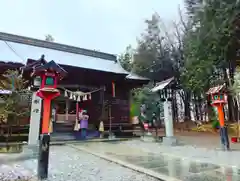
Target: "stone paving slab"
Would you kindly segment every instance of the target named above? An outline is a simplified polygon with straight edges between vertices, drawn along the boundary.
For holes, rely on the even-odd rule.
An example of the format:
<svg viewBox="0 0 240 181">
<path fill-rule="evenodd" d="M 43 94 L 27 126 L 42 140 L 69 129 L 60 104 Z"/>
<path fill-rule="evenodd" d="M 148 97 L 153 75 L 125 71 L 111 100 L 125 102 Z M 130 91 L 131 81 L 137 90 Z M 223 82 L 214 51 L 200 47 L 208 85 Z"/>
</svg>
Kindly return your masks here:
<svg viewBox="0 0 240 181">
<path fill-rule="evenodd" d="M 174 157 L 181 158 L 187 160 L 194 160 L 200 162 L 207 163 L 211 163 L 224 166 L 236 167 L 240 167 L 240 163 L 238 159 L 236 159 L 240 157 L 240 151 L 233 150 L 231 151 L 223 151 L 219 149 L 215 149 L 201 148 L 189 145 L 181 146 L 168 146 L 162 145 L 159 143 L 152 143 L 142 142 L 138 140 L 134 140 L 130 141 L 122 142 L 120 143 L 128 146 L 132 148 L 138 148 L 139 150 L 148 152 L 153 153 L 166 155 Z"/>
<path fill-rule="evenodd" d="M 130 155 L 137 156 L 141 156 L 148 155 L 148 152 L 147 152 L 136 147 L 131 147 L 131 148 L 127 145 L 123 144 L 119 144 L 124 142 L 112 142 L 114 143 L 98 142 L 92 143 L 88 142 L 88 143 L 77 144 L 74 146 L 80 147 L 84 146 L 84 147 L 92 149 L 102 153 L 107 153 L 108 155 L 108 151 L 106 150 L 109 150 L 109 154 L 114 153 L 118 153 L 118 155 L 125 155 L 132 156 Z"/>
<path fill-rule="evenodd" d="M 106 143 L 94 144 L 90 144 L 74 145 L 74 147 L 93 153 L 110 160 L 120 161 L 121 164 L 132 165 L 146 169 L 145 172 L 150 171 L 151 174 L 157 174 L 166 176 L 168 181 L 170 179 L 174 179 L 188 181 L 196 180 L 197 181 L 207 180 L 211 181 L 226 180 L 231 178 L 231 181 L 236 181 L 240 180 L 240 176 L 239 171 L 237 167 L 231 167 L 219 165 L 215 163 L 211 163 L 212 160 L 208 160 L 208 162 L 204 162 L 204 159 L 209 159 L 209 157 L 203 157 L 206 152 L 198 153 L 203 150 L 191 149 L 187 151 L 188 147 L 175 149 L 178 147 L 164 147 L 162 150 L 162 146 L 157 145 L 153 143 L 149 144 L 144 143 L 136 141 L 131 141 L 122 143 L 114 144 Z M 171 154 L 178 152 L 175 150 L 182 151 L 186 151 L 189 155 L 179 153 L 175 155 Z M 181 158 L 182 155 L 185 155 L 184 159 Z M 194 152 L 190 154 L 190 151 L 196 151 Z M 196 160 L 196 154 L 198 157 Z M 200 162 L 199 160 L 198 160 L 200 156 Z M 170 150 L 173 149 L 174 151 Z"/>
</svg>

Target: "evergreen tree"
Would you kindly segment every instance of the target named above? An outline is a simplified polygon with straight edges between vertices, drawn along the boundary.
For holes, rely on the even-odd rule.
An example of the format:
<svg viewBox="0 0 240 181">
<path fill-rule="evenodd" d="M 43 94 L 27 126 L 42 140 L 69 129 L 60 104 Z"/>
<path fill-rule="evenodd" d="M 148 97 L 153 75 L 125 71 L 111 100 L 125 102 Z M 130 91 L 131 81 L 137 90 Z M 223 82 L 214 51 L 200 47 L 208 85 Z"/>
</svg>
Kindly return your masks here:
<svg viewBox="0 0 240 181">
<path fill-rule="evenodd" d="M 237 54 L 236 50 L 239 45 L 239 37 L 237 34 L 239 27 L 239 16 L 240 2 L 236 0 L 214 0 L 216 1 L 209 0 L 205 0 L 201 8 L 201 10 L 192 12 L 192 27 L 188 33 L 185 42 L 186 45 L 184 50 L 185 62 L 185 72 L 181 75 L 187 87 L 195 92 L 199 94 L 204 94 L 211 87 L 217 84 L 226 83 L 228 85 L 233 83 L 233 78 Z M 228 105 L 230 109 L 229 116 L 232 121 L 233 119 L 232 109 L 233 103 L 231 97 L 229 94 Z"/>
<path fill-rule="evenodd" d="M 125 52 L 121 54 L 118 58 L 119 61 L 121 65 L 126 71 L 131 72 L 132 70 L 132 61 L 133 51 L 134 51 L 131 46 L 130 44 L 128 47 L 127 45 Z"/>
<path fill-rule="evenodd" d="M 45 36 L 45 41 L 52 42 L 54 42 L 55 41 L 52 35 L 48 34 Z"/>
</svg>

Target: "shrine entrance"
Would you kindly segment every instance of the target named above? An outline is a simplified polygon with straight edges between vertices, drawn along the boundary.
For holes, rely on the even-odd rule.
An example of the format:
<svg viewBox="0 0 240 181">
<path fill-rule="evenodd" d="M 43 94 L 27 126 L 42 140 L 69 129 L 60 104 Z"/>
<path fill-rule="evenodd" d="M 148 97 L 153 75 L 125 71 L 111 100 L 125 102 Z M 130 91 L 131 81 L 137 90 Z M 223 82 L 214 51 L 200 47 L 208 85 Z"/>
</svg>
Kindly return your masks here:
<svg viewBox="0 0 240 181">
<path fill-rule="evenodd" d="M 76 131 L 74 129 L 76 122 L 76 120 L 80 120 L 78 118 L 79 110 L 84 109 L 82 110 L 86 110 L 89 116 L 88 126 L 88 130 L 91 137 L 97 136 L 98 127 L 100 122 L 100 117 L 102 117 L 102 104 L 103 106 L 100 95 L 101 96 L 103 89 L 104 88 L 101 88 L 90 91 L 90 89 L 85 89 L 83 93 L 83 89 L 81 89 L 82 91 L 76 90 L 78 91 L 71 89 L 62 88 L 61 92 L 61 96 L 55 100 L 54 101 L 53 105 L 53 109 L 55 109 L 55 115 L 53 115 L 54 119 L 53 135 L 55 133 L 67 134 L 68 133 L 70 134 Z"/>
</svg>

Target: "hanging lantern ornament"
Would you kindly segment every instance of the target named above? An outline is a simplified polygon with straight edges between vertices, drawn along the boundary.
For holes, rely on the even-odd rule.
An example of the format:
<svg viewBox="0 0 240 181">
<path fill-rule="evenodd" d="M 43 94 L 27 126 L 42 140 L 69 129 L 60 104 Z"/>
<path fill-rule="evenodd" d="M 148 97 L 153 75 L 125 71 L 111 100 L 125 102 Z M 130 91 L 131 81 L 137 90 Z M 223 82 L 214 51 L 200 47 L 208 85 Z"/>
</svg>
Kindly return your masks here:
<svg viewBox="0 0 240 181">
<path fill-rule="evenodd" d="M 64 93 L 64 97 L 68 97 L 68 92 L 66 90 Z"/>
<path fill-rule="evenodd" d="M 77 95 L 73 94 L 73 100 L 76 100 L 76 96 Z"/>
<path fill-rule="evenodd" d="M 89 94 L 88 97 L 89 100 L 91 100 L 91 94 Z"/>
<path fill-rule="evenodd" d="M 70 93 L 70 97 L 68 98 L 73 99 L 73 93 Z"/>
<path fill-rule="evenodd" d="M 77 101 L 80 102 L 81 101 L 81 97 L 79 96 L 77 96 Z"/>
<path fill-rule="evenodd" d="M 87 98 L 87 95 L 84 95 L 83 97 L 83 101 L 89 100 Z"/>
</svg>

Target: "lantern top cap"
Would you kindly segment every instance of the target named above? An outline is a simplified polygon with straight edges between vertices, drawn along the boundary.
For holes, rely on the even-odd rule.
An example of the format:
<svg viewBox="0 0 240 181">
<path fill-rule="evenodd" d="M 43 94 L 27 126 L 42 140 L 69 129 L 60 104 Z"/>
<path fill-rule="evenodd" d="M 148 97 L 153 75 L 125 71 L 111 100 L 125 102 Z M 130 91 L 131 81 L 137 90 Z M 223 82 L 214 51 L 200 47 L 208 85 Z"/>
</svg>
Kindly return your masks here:
<svg viewBox="0 0 240 181">
<path fill-rule="evenodd" d="M 54 71 L 52 72 L 58 73 L 61 78 L 65 77 L 67 73 L 65 70 L 52 60 L 52 61 L 49 62 L 43 65 L 39 66 L 35 68 L 33 74 L 31 75 L 36 76 L 42 73 L 43 72 L 50 71 Z"/>
<path fill-rule="evenodd" d="M 220 93 L 224 93 L 226 90 L 226 84 L 221 84 L 223 85 L 219 85 L 211 88 L 206 92 L 207 95 Z"/>
<path fill-rule="evenodd" d="M 156 86 L 150 90 L 153 92 L 155 92 L 160 91 L 164 89 L 171 89 L 171 86 L 170 86 L 174 81 L 174 77 L 172 77 L 168 79 L 160 82 L 156 84 Z"/>
</svg>

